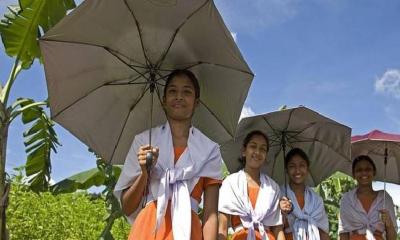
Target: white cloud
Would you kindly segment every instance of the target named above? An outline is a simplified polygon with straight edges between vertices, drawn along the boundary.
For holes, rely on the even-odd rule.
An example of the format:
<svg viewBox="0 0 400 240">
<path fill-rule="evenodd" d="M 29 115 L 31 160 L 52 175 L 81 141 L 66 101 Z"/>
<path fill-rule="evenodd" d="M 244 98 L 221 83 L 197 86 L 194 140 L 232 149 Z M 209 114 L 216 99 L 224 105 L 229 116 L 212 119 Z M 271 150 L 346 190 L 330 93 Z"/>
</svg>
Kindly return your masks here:
<svg viewBox="0 0 400 240">
<path fill-rule="evenodd" d="M 242 109 L 241 116 L 240 114 L 240 118 L 239 122 L 242 118 L 251 117 L 249 116 L 254 116 L 255 114 L 255 113 L 251 108 L 251 107 L 244 105 Z"/>
<path fill-rule="evenodd" d="M 396 98 L 400 99 L 400 70 L 396 69 L 388 69 L 380 78 L 376 79 L 375 84 L 375 90 L 380 93 L 384 93 L 392 96 Z"/>
</svg>

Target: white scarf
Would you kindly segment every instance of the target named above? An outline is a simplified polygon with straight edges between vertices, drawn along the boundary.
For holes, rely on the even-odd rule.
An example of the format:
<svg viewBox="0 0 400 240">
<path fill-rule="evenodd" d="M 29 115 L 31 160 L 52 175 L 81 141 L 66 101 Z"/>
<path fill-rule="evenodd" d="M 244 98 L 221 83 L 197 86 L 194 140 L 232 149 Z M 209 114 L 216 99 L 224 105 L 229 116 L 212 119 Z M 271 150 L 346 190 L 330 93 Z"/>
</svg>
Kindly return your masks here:
<svg viewBox="0 0 400 240">
<path fill-rule="evenodd" d="M 246 173 L 242 170 L 230 175 L 224 180 L 220 189 L 219 200 L 219 211 L 223 213 L 232 215 L 239 216 L 243 226 L 248 229 L 248 233 L 247 240 L 255 240 L 255 226 L 257 227 L 263 239 L 264 240 L 269 240 L 268 236 L 265 231 L 264 226 L 274 226 L 282 224 L 282 218 L 279 207 L 279 202 L 280 190 L 278 185 L 270 178 L 266 175 L 261 173 L 260 178 L 260 188 L 254 210 L 252 206 L 247 191 L 247 182 Z"/>
<path fill-rule="evenodd" d="M 303 209 L 301 209 L 297 200 L 295 194 L 291 189 L 289 185 L 287 185 L 287 196 L 292 202 L 294 208 L 292 213 L 288 215 L 288 220 L 294 239 L 295 240 L 320 240 L 319 230 L 318 228 L 328 233 L 329 231 L 329 222 L 325 210 L 322 198 L 315 193 L 310 187 L 306 186 L 304 194 L 304 201 L 305 203 Z"/>
<path fill-rule="evenodd" d="M 222 179 L 222 160 L 218 145 L 205 136 L 197 129 L 193 127 L 190 129 L 187 147 L 175 165 L 174 160 L 174 151 L 170 127 L 168 123 L 152 129 L 153 146 L 159 147 L 159 156 L 156 165 L 153 167 L 150 179 L 150 190 L 147 196 L 147 203 L 157 200 L 157 219 L 155 232 L 159 229 L 161 223 L 165 215 L 169 199 L 171 199 L 171 214 L 173 235 L 175 240 L 189 240 L 191 236 L 191 209 L 194 204 L 191 199 L 190 194 L 200 177 L 207 177 L 215 179 Z M 122 191 L 130 186 L 136 178 L 141 172 L 141 169 L 137 159 L 137 152 L 140 146 L 148 144 L 149 136 L 149 132 L 146 131 L 136 136 L 128 154 L 122 172 L 114 190 L 115 196 L 120 200 Z M 132 224 L 139 209 L 128 218 Z"/>
<path fill-rule="evenodd" d="M 379 210 L 383 209 L 383 197 L 384 193 L 383 191 L 379 191 L 377 196 L 370 208 L 368 214 L 364 209 L 362 205 L 357 196 L 357 188 L 356 188 L 344 194 L 341 200 L 340 205 L 339 233 L 344 233 L 356 231 L 360 234 L 366 234 L 366 240 L 375 240 L 373 233 L 376 231 L 384 232 L 385 228 L 383 223 L 380 218 L 379 214 Z M 397 232 L 397 225 L 395 216 L 394 211 L 394 206 L 393 201 L 389 194 L 386 193 L 386 208 L 389 212 L 389 214 L 394 225 Z"/>
</svg>

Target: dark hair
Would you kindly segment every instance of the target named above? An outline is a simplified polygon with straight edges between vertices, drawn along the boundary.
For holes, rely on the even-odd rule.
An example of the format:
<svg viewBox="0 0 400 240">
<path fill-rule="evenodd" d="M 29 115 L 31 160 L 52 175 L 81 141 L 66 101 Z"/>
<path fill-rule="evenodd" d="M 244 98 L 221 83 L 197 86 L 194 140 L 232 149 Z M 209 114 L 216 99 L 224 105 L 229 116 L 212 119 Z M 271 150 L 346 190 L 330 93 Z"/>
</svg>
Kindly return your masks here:
<svg viewBox="0 0 400 240">
<path fill-rule="evenodd" d="M 305 160 L 307 164 L 307 168 L 308 167 L 310 166 L 310 162 L 308 157 L 307 155 L 302 149 L 298 148 L 294 148 L 290 150 L 285 157 L 284 162 L 284 166 L 286 170 L 288 165 L 288 164 L 292 159 L 294 156 L 298 156 Z"/>
<path fill-rule="evenodd" d="M 254 130 L 248 133 L 243 141 L 242 146 L 245 149 L 250 141 L 254 136 L 262 136 L 265 140 L 267 144 L 267 153 L 269 150 L 269 146 L 270 148 L 269 141 L 269 140 L 266 134 L 259 130 Z M 246 160 L 244 156 L 240 156 L 242 157 L 239 157 L 240 166 L 238 170 L 243 169 L 246 163 Z"/>
<path fill-rule="evenodd" d="M 184 69 L 176 69 L 169 74 L 165 84 L 164 90 L 163 94 L 166 95 L 166 91 L 173 78 L 177 76 L 186 76 L 192 83 L 194 87 L 195 93 L 195 97 L 196 99 L 200 98 L 200 86 L 197 78 L 190 70 Z"/>
<path fill-rule="evenodd" d="M 366 161 L 370 163 L 372 165 L 374 173 L 375 176 L 376 172 L 376 166 L 372 159 L 369 156 L 365 155 L 361 155 L 357 157 L 353 160 L 352 165 L 352 174 L 354 175 L 355 168 L 358 163 L 362 161 Z"/>
</svg>

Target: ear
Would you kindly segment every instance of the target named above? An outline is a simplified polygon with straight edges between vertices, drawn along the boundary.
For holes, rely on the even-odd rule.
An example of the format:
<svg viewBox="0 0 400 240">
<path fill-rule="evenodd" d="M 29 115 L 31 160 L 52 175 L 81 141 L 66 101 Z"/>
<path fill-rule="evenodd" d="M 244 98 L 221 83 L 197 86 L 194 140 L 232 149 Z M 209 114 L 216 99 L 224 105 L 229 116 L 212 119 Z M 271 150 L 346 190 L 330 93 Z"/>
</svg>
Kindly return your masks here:
<svg viewBox="0 0 400 240">
<path fill-rule="evenodd" d="M 243 146 L 241 149 L 241 156 L 244 157 L 245 157 L 245 149 Z"/>
<path fill-rule="evenodd" d="M 198 98 L 196 99 L 195 100 L 195 108 L 197 108 L 200 103 L 200 99 Z"/>
<path fill-rule="evenodd" d="M 161 103 L 163 108 L 164 108 L 166 101 L 166 99 L 165 94 L 162 98 L 162 102 Z"/>
</svg>

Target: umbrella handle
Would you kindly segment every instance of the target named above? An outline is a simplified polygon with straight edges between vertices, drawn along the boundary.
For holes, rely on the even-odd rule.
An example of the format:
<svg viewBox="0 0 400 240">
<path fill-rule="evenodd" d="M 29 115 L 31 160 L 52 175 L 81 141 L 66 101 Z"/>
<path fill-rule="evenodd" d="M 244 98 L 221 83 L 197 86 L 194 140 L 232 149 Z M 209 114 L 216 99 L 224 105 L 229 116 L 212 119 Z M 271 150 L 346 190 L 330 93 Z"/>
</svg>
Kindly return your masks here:
<svg viewBox="0 0 400 240">
<path fill-rule="evenodd" d="M 282 147 L 283 156 L 283 160 L 285 163 L 286 154 L 286 136 L 285 132 L 282 132 L 282 137 L 281 141 Z M 287 175 L 286 177 L 287 172 L 287 168 L 286 164 L 284 164 L 284 179 L 285 193 L 285 197 L 287 197 L 288 196 L 287 191 Z"/>
<path fill-rule="evenodd" d="M 146 152 L 146 168 L 148 176 L 150 177 L 150 174 L 153 163 L 153 156 L 154 156 L 151 144 L 152 142 L 152 137 L 153 117 L 154 94 L 155 86 L 155 76 L 154 72 L 150 72 L 150 80 L 149 84 L 150 84 L 149 88 L 150 92 L 150 123 L 149 136 L 149 140 L 150 152 Z M 147 201 L 147 194 L 149 190 L 149 186 L 150 180 L 148 180 L 146 184 L 145 190 L 144 193 L 144 200 L 142 206 L 142 208 L 144 208 Z"/>
<path fill-rule="evenodd" d="M 152 152 L 147 152 L 146 155 L 146 167 L 147 171 L 150 171 L 151 168 L 153 163 L 153 152 L 151 151 Z"/>
<path fill-rule="evenodd" d="M 146 155 L 146 168 L 149 174 L 152 167 L 153 161 L 153 155 L 151 143 L 152 141 L 152 134 L 153 116 L 153 111 L 154 99 L 155 81 L 155 77 L 154 73 L 150 73 L 151 80 L 150 83 L 150 121 L 149 140 L 150 152 L 147 152 Z"/>
</svg>

